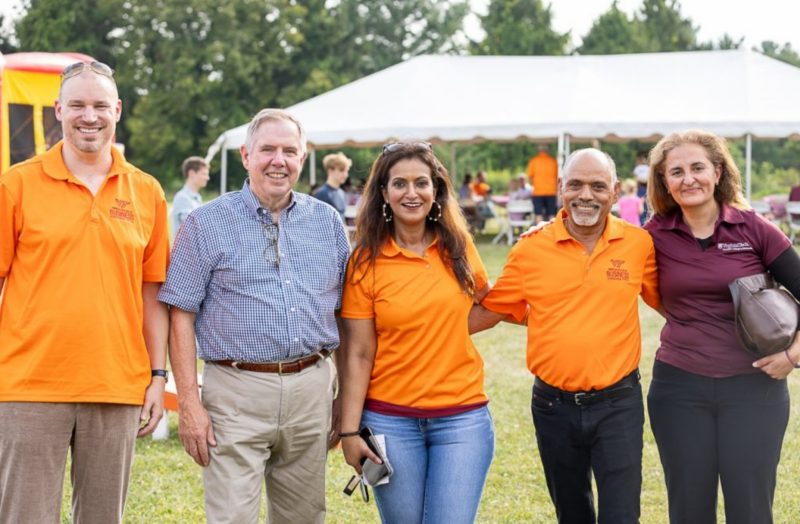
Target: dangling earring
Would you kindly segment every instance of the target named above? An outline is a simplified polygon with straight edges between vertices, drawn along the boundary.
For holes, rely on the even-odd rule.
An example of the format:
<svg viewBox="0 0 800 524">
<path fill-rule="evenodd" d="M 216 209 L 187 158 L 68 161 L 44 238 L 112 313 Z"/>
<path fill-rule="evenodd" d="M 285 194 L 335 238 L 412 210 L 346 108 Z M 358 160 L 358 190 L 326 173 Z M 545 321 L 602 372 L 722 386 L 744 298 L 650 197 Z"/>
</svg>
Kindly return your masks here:
<svg viewBox="0 0 800 524">
<path fill-rule="evenodd" d="M 382 208 L 382 212 L 385 222 L 391 222 L 393 218 L 393 214 L 390 213 L 391 209 L 386 201 L 385 203 L 384 201 Z"/>
<path fill-rule="evenodd" d="M 437 222 L 442 216 L 442 208 L 440 204 L 436 201 L 434 200 L 433 204 L 437 205 L 438 213 L 434 215 L 429 214 L 427 218 L 433 222 Z M 433 211 L 433 209 L 430 210 Z"/>
</svg>

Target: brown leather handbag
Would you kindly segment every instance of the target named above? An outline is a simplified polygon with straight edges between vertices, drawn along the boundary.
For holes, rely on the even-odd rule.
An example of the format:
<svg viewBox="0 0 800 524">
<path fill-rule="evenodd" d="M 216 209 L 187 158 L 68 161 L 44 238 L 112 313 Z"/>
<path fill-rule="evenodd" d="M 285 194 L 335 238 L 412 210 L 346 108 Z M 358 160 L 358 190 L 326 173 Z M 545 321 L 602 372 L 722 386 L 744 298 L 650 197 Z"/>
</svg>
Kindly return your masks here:
<svg viewBox="0 0 800 524">
<path fill-rule="evenodd" d="M 777 284 L 768 272 L 735 279 L 729 286 L 733 300 L 735 315 L 736 334 L 743 349 L 753 356 L 759 358 L 785 350 L 791 345 L 798 329 L 798 320 L 800 313 L 800 306 L 791 294 Z"/>
</svg>

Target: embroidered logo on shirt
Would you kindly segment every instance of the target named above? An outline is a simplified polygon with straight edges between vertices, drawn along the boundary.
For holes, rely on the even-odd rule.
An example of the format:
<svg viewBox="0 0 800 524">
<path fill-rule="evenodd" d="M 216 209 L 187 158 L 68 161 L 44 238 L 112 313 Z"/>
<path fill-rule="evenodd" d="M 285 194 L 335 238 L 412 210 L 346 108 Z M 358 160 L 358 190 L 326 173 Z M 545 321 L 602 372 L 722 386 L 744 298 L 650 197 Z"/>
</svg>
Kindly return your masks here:
<svg viewBox="0 0 800 524">
<path fill-rule="evenodd" d="M 630 278 L 628 270 L 623 268 L 625 261 L 620 259 L 611 259 L 611 263 L 612 267 L 607 269 L 606 274 L 608 280 L 630 281 Z"/>
<path fill-rule="evenodd" d="M 717 244 L 717 249 L 723 252 L 732 252 L 753 251 L 752 246 L 747 242 L 733 242 L 727 243 L 721 242 Z"/>
<path fill-rule="evenodd" d="M 135 217 L 134 213 L 131 209 L 127 209 L 128 205 L 129 207 L 132 202 L 116 198 L 115 199 L 116 206 L 111 207 L 110 212 L 111 217 L 119 220 L 123 220 L 128 222 L 133 223 Z"/>
</svg>

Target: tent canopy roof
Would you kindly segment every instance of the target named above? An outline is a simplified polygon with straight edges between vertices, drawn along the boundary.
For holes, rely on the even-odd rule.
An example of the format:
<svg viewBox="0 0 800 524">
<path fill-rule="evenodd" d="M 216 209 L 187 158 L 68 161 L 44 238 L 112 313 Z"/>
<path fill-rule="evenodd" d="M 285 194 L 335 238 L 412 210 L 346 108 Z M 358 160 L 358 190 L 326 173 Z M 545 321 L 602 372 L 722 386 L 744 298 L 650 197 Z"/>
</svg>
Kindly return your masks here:
<svg viewBox="0 0 800 524">
<path fill-rule="evenodd" d="M 800 137 L 800 69 L 749 50 L 614 55 L 576 56 L 419 56 L 287 108 L 304 124 L 311 147 L 370 146 L 397 139 L 410 139 L 449 142 L 552 140 L 565 133 L 575 140 L 599 138 L 605 140 L 651 139 L 670 132 L 690 128 L 702 128 L 727 137 L 740 137 L 748 133 L 760 138 Z M 220 148 L 233 149 L 244 143 L 245 125 L 224 132 L 209 152 L 212 157 Z"/>
</svg>

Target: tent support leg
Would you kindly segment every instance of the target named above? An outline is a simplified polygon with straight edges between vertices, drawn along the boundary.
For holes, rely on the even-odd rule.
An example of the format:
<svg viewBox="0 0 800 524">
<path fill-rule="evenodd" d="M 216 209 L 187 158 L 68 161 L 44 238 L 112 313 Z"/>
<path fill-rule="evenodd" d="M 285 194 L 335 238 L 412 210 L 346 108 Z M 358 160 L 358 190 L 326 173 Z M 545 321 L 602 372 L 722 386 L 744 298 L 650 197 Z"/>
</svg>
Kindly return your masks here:
<svg viewBox="0 0 800 524">
<path fill-rule="evenodd" d="M 221 149 L 221 167 L 220 190 L 220 194 L 223 194 L 227 192 L 227 159 L 228 161 L 227 149 L 223 146 Z"/>
<path fill-rule="evenodd" d="M 459 187 L 455 183 L 457 173 L 456 168 L 456 161 L 457 157 L 456 152 L 456 144 L 451 142 L 450 147 L 450 166 L 451 164 L 450 173 L 450 178 L 453 182 L 455 187 Z"/>
<path fill-rule="evenodd" d="M 751 201 L 752 183 L 752 175 L 751 171 L 752 157 L 752 136 L 749 132 L 746 137 L 746 150 L 745 154 L 746 158 L 745 169 L 746 198 L 749 202 Z"/>
<path fill-rule="evenodd" d="M 316 182 L 316 154 L 315 149 L 311 148 L 309 152 L 310 153 L 309 158 L 309 165 L 310 185 L 313 186 Z"/>
</svg>

